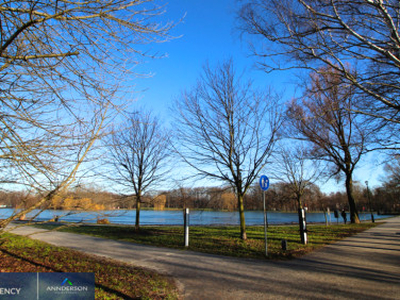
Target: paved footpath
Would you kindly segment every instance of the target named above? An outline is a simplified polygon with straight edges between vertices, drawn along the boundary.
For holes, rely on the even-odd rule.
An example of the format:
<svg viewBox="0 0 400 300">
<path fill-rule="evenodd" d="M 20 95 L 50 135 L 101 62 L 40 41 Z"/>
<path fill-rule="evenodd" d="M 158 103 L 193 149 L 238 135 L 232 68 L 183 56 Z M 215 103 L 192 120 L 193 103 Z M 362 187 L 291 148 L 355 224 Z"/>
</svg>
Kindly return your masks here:
<svg viewBox="0 0 400 300">
<path fill-rule="evenodd" d="M 63 246 L 149 268 L 172 275 L 177 281 L 185 299 L 351 299 L 400 299 L 400 217 L 396 217 L 379 226 L 352 237 L 348 238 L 298 259 L 290 261 L 278 262 L 250 259 L 241 259 L 156 247 L 146 246 L 74 234 L 57 232 L 36 234 L 31 237 L 59 246 Z M 16 230 L 20 234 L 28 234 L 37 229 L 27 227 Z"/>
</svg>

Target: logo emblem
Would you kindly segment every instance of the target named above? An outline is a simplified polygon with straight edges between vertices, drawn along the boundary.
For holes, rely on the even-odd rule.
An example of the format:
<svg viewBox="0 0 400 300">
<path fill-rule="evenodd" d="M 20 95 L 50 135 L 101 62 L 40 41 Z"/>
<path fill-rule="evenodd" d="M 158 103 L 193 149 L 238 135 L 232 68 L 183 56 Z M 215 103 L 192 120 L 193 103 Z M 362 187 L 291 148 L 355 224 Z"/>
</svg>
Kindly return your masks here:
<svg viewBox="0 0 400 300">
<path fill-rule="evenodd" d="M 67 284 L 71 286 L 73 285 L 71 282 L 68 278 L 65 278 L 63 282 L 61 284 L 63 287 L 66 283 Z"/>
</svg>

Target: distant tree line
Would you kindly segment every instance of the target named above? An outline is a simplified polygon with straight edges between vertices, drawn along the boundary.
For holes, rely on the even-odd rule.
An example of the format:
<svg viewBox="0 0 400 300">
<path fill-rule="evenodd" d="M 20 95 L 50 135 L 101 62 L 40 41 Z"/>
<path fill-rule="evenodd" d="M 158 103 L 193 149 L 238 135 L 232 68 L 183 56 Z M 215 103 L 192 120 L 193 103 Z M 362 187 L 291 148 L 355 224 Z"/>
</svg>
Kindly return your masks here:
<svg viewBox="0 0 400 300">
<path fill-rule="evenodd" d="M 184 208 L 212 210 L 237 211 L 237 198 L 230 187 L 202 187 L 190 188 L 180 187 L 172 190 L 143 194 L 142 207 L 146 209 L 180 209 Z M 78 188 L 67 192 L 56 197 L 50 209 L 79 210 L 92 210 L 135 209 L 137 198 L 133 195 L 123 195 L 109 192 L 94 188 Z M 379 187 L 369 190 L 369 199 L 366 184 L 355 182 L 354 187 L 354 196 L 356 200 L 356 205 L 359 212 L 367 212 L 372 211 L 380 213 L 400 213 L 400 182 L 391 177 Z M 302 200 L 309 211 L 322 211 L 328 208 L 332 211 L 344 209 L 348 212 L 348 203 L 346 191 L 339 192 L 323 193 L 317 185 L 313 184 L 305 189 Z M 266 194 L 266 200 L 267 210 L 274 211 L 292 212 L 297 211 L 298 207 L 296 196 L 291 190 L 288 183 L 279 182 L 272 184 Z M 0 204 L 12 208 L 23 208 L 28 207 L 37 201 L 37 196 L 20 191 L 1 191 L 0 196 Z M 252 186 L 244 198 L 244 205 L 247 210 L 262 210 L 262 192 L 257 184 Z"/>
<path fill-rule="evenodd" d="M 177 189 L 163 193 L 166 197 L 166 208 L 182 208 L 187 207 L 191 208 L 233 211 L 237 211 L 237 202 L 234 193 L 228 188 L 203 188 L 193 188 Z M 400 213 L 400 185 L 395 186 L 393 183 L 385 183 L 381 186 L 369 191 L 369 200 L 367 189 L 365 185 L 356 182 L 354 186 L 354 194 L 356 206 L 359 212 L 369 212 L 371 208 L 374 212 L 383 213 Z M 317 185 L 312 185 L 304 190 L 303 202 L 308 211 L 323 211 L 329 208 L 331 212 L 336 209 L 349 211 L 347 195 L 346 191 L 327 193 L 322 192 Z M 298 204 L 295 196 L 291 193 L 287 183 L 281 182 L 270 186 L 270 188 L 266 193 L 266 202 L 267 210 L 272 211 L 295 212 L 298 208 Z M 244 205 L 247 210 L 262 210 L 262 192 L 258 185 L 253 185 L 244 198 Z"/>
</svg>

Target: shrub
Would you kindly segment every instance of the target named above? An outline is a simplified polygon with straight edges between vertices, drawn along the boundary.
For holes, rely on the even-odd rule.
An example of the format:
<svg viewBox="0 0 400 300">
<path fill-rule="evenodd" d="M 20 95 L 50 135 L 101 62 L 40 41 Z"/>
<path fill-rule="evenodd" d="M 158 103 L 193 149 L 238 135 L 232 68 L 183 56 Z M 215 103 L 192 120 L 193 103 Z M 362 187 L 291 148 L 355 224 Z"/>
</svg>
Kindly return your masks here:
<svg viewBox="0 0 400 300">
<path fill-rule="evenodd" d="M 100 219 L 102 218 L 97 218 L 97 224 L 110 224 L 110 221 L 106 218 Z"/>
</svg>

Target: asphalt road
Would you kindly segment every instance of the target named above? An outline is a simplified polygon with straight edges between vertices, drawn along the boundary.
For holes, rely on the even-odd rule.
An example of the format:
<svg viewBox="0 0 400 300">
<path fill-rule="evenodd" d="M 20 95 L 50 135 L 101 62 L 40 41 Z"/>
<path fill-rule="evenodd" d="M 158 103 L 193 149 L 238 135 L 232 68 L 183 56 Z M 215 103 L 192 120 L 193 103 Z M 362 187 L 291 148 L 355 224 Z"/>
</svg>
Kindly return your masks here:
<svg viewBox="0 0 400 300">
<path fill-rule="evenodd" d="M 250 259 L 240 259 L 186 251 L 140 245 L 62 232 L 43 233 L 33 234 L 33 238 L 59 246 L 69 247 L 77 250 L 118 260 L 170 274 L 176 279 L 185 299 L 352 299 L 400 299 L 400 216 L 389 220 L 384 224 L 321 249 L 296 260 L 279 262 Z M 19 234 L 30 234 L 33 230 L 40 231 L 31 227 L 24 227 L 14 231 Z"/>
</svg>

